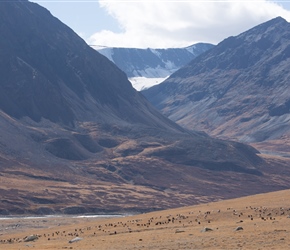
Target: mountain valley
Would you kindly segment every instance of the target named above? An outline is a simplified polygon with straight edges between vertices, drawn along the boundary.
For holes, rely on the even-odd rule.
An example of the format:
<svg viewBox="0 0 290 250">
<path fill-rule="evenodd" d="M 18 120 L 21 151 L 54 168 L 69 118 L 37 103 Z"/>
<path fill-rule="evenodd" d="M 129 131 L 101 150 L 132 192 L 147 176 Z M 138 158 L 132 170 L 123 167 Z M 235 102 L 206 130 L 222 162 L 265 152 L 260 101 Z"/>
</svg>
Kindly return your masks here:
<svg viewBox="0 0 290 250">
<path fill-rule="evenodd" d="M 188 130 L 175 123 L 163 115 L 152 106 L 143 95 L 133 88 L 125 73 L 104 56 L 90 47 L 72 30 L 50 14 L 48 10 L 26 0 L 0 3 L 0 35 L 6 39 L 0 39 L 0 70 L 1 74 L 0 89 L 0 209 L 1 215 L 112 213 L 130 213 L 150 211 L 189 205 L 290 188 L 289 160 L 283 158 L 264 155 L 251 146 L 242 143 L 213 138 L 203 132 Z"/>
</svg>

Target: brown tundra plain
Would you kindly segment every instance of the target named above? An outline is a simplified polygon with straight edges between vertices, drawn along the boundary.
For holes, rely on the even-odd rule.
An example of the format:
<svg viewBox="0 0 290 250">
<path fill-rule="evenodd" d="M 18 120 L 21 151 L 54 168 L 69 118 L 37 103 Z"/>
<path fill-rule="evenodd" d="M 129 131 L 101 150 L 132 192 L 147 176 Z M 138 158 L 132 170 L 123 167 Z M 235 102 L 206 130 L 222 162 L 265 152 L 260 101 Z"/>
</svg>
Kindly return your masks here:
<svg viewBox="0 0 290 250">
<path fill-rule="evenodd" d="M 1 219 L 0 230 L 0 249 L 8 250 L 13 249 L 77 249 L 82 250 L 105 249 L 125 249 L 129 250 L 138 249 L 238 249 L 290 249 L 290 240 L 289 236 L 290 228 L 290 190 L 269 193 L 251 196 L 181 208 L 134 215 L 110 218 L 93 218 L 61 217 L 21 219 Z"/>
</svg>

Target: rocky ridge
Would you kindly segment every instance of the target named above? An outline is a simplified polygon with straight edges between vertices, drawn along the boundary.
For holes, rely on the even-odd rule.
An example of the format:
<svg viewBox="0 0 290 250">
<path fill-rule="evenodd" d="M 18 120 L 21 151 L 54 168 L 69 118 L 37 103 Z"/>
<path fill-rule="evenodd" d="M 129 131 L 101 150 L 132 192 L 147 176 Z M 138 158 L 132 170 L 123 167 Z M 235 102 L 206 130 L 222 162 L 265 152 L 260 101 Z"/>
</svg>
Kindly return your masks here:
<svg viewBox="0 0 290 250">
<path fill-rule="evenodd" d="M 163 83 L 142 92 L 148 99 L 152 103 L 168 117 L 179 124 L 189 129 L 200 130 L 217 137 L 237 140 L 249 143 L 253 143 L 261 149 L 274 152 L 287 153 L 289 148 L 289 121 L 290 117 L 289 106 L 290 94 L 288 81 L 290 77 L 288 67 L 290 56 L 289 52 L 290 44 L 290 24 L 280 17 L 274 19 L 253 28 L 235 37 L 229 37 L 210 50 L 206 52 L 172 75 Z"/>
</svg>

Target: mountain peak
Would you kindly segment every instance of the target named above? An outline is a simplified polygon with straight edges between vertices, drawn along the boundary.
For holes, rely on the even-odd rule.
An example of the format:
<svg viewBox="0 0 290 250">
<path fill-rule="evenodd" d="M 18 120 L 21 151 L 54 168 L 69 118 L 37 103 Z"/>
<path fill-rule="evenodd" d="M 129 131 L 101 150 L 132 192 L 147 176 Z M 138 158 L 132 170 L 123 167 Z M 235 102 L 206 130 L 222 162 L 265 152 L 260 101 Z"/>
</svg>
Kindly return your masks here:
<svg viewBox="0 0 290 250">
<path fill-rule="evenodd" d="M 288 23 L 285 19 L 280 16 L 276 17 L 270 20 L 260 24 L 245 32 L 250 32 L 252 30 L 256 30 L 266 28 L 273 26 L 281 26 L 281 25 L 283 26 Z"/>
<path fill-rule="evenodd" d="M 273 23 L 271 24 L 278 23 L 287 23 L 287 21 L 283 18 L 280 16 L 277 17 L 272 19 L 264 23 L 265 24 L 270 24 Z"/>
<path fill-rule="evenodd" d="M 268 35 L 272 36 L 273 33 L 276 33 L 280 31 L 282 32 L 284 30 L 288 28 L 289 24 L 285 19 L 279 16 L 275 18 L 256 26 L 253 28 L 240 34 L 240 35 L 236 37 L 241 39 L 252 40 L 252 35 L 259 37 L 267 37 Z M 249 38 L 250 35 L 250 39 Z"/>
</svg>

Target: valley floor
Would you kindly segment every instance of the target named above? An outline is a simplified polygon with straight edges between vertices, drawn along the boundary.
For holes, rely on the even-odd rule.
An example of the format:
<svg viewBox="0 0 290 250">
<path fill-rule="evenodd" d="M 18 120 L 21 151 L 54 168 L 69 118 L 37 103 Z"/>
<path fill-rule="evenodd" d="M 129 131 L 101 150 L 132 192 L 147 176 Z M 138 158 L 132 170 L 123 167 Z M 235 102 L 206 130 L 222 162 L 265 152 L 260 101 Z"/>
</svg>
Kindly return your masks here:
<svg viewBox="0 0 290 250">
<path fill-rule="evenodd" d="M 264 249 L 290 249 L 290 239 L 289 235 L 290 227 L 290 190 L 258 195 L 182 208 L 162 211 L 119 218 L 102 219 L 96 218 L 85 218 L 81 219 L 71 218 L 29 219 L 1 220 L 0 237 L 0 249 L 27 249 L 31 248 L 38 249 L 79 249 L 83 250 L 94 249 L 125 249 L 129 250 L 138 249 Z M 22 238 L 37 233 L 38 239 L 26 242 Z M 68 243 L 78 236 L 79 241 Z"/>
</svg>

